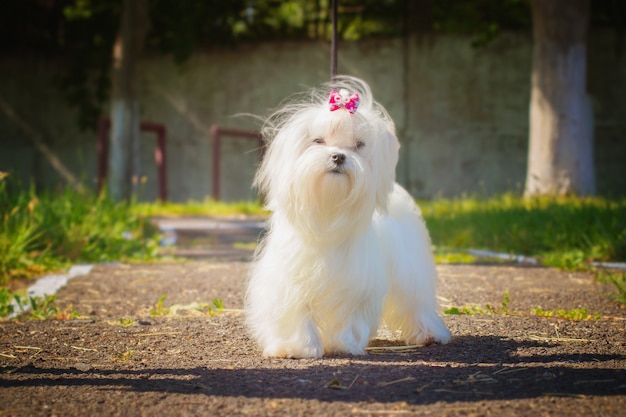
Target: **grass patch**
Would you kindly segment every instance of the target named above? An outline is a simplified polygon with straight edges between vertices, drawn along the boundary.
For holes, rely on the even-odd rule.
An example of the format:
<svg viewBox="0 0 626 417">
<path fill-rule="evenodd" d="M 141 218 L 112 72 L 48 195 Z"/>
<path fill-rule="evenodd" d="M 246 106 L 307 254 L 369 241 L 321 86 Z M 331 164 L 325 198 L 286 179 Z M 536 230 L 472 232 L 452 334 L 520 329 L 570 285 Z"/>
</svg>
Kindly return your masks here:
<svg viewBox="0 0 626 417">
<path fill-rule="evenodd" d="M 500 306 L 493 306 L 487 303 L 484 308 L 476 305 L 459 307 L 453 306 L 445 310 L 443 314 L 452 315 L 494 315 L 498 314 L 502 315 L 517 314 L 509 310 L 510 298 L 509 290 L 505 290 L 503 301 L 500 304 Z"/>
<path fill-rule="evenodd" d="M 469 198 L 433 201 L 420 203 L 434 244 L 441 250 L 483 249 L 538 258 L 542 264 L 567 269 L 586 269 L 588 263 L 594 261 L 626 261 L 626 200 L 615 201 L 598 198 L 537 198 L 525 199 L 509 194 L 487 199 Z"/>
<path fill-rule="evenodd" d="M 479 259 L 475 256 L 470 254 L 459 251 L 454 251 L 454 252 L 442 250 L 435 250 L 435 259 L 436 263 L 441 264 L 472 264 L 478 262 Z"/>
<path fill-rule="evenodd" d="M 220 314 L 224 309 L 223 302 L 220 298 L 215 298 L 209 302 L 193 302 L 185 305 L 177 304 L 170 306 L 170 315 L 176 316 L 180 313 L 202 315 L 214 316 Z"/>
<path fill-rule="evenodd" d="M 13 294 L 8 288 L 0 288 L 0 318 L 6 318 L 11 315 L 16 314 L 22 314 L 27 318 L 33 320 L 45 320 L 49 319 L 66 320 L 72 320 L 83 316 L 71 305 L 62 310 L 53 305 L 56 299 L 56 295 L 45 295 L 44 297 L 34 296 L 21 296 L 18 294 Z"/>
<path fill-rule="evenodd" d="M 34 276 L 48 271 L 59 270 L 73 263 L 101 262 L 127 260 L 148 260 L 157 257 L 158 237 L 157 230 L 149 221 L 132 210 L 133 204 L 115 203 L 107 196 L 84 193 L 68 188 L 60 192 L 47 192 L 39 193 L 32 187 L 26 189 L 10 181 L 6 173 L 0 173 L 0 259 L 0 286 L 12 279 Z"/>
<path fill-rule="evenodd" d="M 115 203 L 105 195 L 78 192 L 70 188 L 57 192 L 37 193 L 33 187 L 25 188 L 11 182 L 7 174 L 0 171 L 0 286 L 15 278 L 29 277 L 64 268 L 71 264 L 81 263 L 139 260 L 152 260 L 158 256 L 158 243 L 160 235 L 148 218 L 155 216 L 268 216 L 259 201 L 231 203 L 218 202 L 208 199 L 181 204 L 169 203 Z M 434 244 L 438 262 L 457 263 L 474 263 L 477 257 L 463 253 L 465 249 L 482 249 L 537 258 L 542 264 L 567 269 L 585 269 L 591 261 L 626 261 L 626 200 L 610 200 L 599 198 L 539 198 L 527 199 L 507 194 L 489 199 L 469 198 L 438 200 L 420 203 Z M 626 299 L 624 278 L 607 280 L 618 289 L 622 302 Z M 251 248 L 254 244 L 238 243 L 236 247 Z"/>
<path fill-rule="evenodd" d="M 119 319 L 119 324 L 123 327 L 128 327 L 134 325 L 135 323 L 133 319 L 129 317 L 123 317 Z"/>
<path fill-rule="evenodd" d="M 443 199 L 420 202 L 433 242 L 437 248 L 437 261 L 451 263 L 476 263 L 477 257 L 461 253 L 465 249 L 482 249 L 537 258 L 542 264 L 571 270 L 588 268 L 588 262 L 626 261 L 626 200 L 609 200 L 601 198 L 578 198 L 574 197 L 525 199 L 511 194 L 485 199 L 468 197 L 457 199 Z M 138 204 L 132 208 L 134 212 L 142 216 L 179 216 L 186 215 L 209 216 L 268 216 L 259 201 L 249 202 L 225 203 L 207 199 L 201 202 L 191 201 L 184 204 Z"/>
<path fill-rule="evenodd" d="M 59 311 L 56 307 L 51 304 L 56 300 L 56 295 L 47 295 L 43 297 L 27 297 L 26 300 L 27 303 L 30 308 L 30 318 L 40 320 L 44 320 L 47 318 L 55 317 Z M 18 303 L 20 307 L 20 310 L 24 311 L 25 309 L 20 299 Z"/>
<path fill-rule="evenodd" d="M 15 307 L 13 303 L 14 300 L 17 304 L 19 306 L 20 301 L 20 297 L 16 295 L 11 293 L 11 291 L 7 288 L 0 288 L 0 318 L 3 318 L 7 317 L 15 312 Z"/>
<path fill-rule="evenodd" d="M 220 298 L 215 298 L 209 302 L 194 302 L 185 305 L 179 304 L 175 304 L 168 307 L 164 307 L 164 302 L 166 298 L 166 294 L 163 294 L 150 311 L 151 316 L 156 317 L 171 316 L 175 316 L 183 312 L 192 314 L 196 314 L 213 316 L 219 314 L 224 310 L 223 302 Z"/>
<path fill-rule="evenodd" d="M 442 199 L 420 203 L 425 218 L 433 241 L 436 246 L 436 260 L 441 263 L 474 263 L 480 258 L 464 253 L 465 249 L 482 249 L 536 258 L 544 265 L 570 270 L 587 269 L 589 262 L 597 261 L 602 262 L 626 260 L 626 200 L 611 200 L 600 198 L 579 198 L 575 197 L 526 199 L 510 194 L 485 199 L 468 197 L 457 199 Z M 185 204 L 139 204 L 132 209 L 143 216 L 169 216 L 192 215 L 229 216 L 245 215 L 264 216 L 268 214 L 259 202 L 222 203 L 207 199 L 201 202 L 192 201 Z"/>
<path fill-rule="evenodd" d="M 525 313 L 509 309 L 510 297 L 508 289 L 504 294 L 503 300 L 499 306 L 493 306 L 487 303 L 484 307 L 476 305 L 462 306 L 461 307 L 455 306 L 450 307 L 443 311 L 445 315 L 467 315 L 471 316 L 478 315 L 514 315 L 519 316 Z M 577 308 L 569 310 L 562 309 L 554 310 L 545 310 L 540 307 L 530 310 L 530 315 L 549 318 L 559 318 L 572 321 L 601 320 L 601 317 L 599 313 L 590 314 L 586 308 Z"/>
<path fill-rule="evenodd" d="M 596 271 L 596 280 L 603 283 L 611 285 L 616 289 L 616 294 L 610 294 L 612 298 L 613 298 L 622 305 L 626 307 L 626 273 L 616 273 L 604 270 Z"/>
<path fill-rule="evenodd" d="M 540 306 L 531 311 L 531 314 L 536 316 L 543 317 L 555 317 L 573 321 L 600 320 L 601 317 L 599 313 L 589 314 L 586 308 L 582 308 L 567 310 L 562 309 L 554 310 L 543 310 Z"/>
<path fill-rule="evenodd" d="M 141 203 L 135 204 L 132 208 L 133 212 L 143 217 L 150 217 L 161 216 L 165 217 L 186 216 L 208 216 L 225 217 L 248 216 L 258 216 L 263 217 L 268 215 L 268 213 L 259 201 L 222 202 L 208 198 L 202 201 L 195 201 L 191 200 L 186 203 L 172 203 L 168 202 L 155 204 L 156 203 Z"/>
<path fill-rule="evenodd" d="M 150 315 L 154 317 L 160 317 L 169 314 L 170 310 L 169 308 L 165 308 L 164 306 L 164 302 L 167 296 L 166 294 L 163 294 L 155 304 L 155 305 L 150 311 Z"/>
<path fill-rule="evenodd" d="M 232 245 L 233 248 L 245 250 L 254 250 L 258 247 L 258 242 L 254 241 L 256 242 L 234 242 Z"/>
</svg>

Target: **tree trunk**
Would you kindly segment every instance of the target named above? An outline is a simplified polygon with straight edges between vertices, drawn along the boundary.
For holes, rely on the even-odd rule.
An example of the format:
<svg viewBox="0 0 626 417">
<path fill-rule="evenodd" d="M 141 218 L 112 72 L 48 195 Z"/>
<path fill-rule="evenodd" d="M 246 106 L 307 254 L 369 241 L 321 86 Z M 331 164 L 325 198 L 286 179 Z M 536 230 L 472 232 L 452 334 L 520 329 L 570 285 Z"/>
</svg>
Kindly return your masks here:
<svg viewBox="0 0 626 417">
<path fill-rule="evenodd" d="M 139 173 L 140 139 L 140 114 L 138 97 L 136 89 L 137 82 L 136 78 L 138 62 L 148 28 L 148 5 L 147 0 L 124 0 L 119 32 L 113 48 L 112 92 L 111 109 L 111 129 L 108 176 L 109 193 L 114 200 L 129 200 L 135 190 Z"/>
<path fill-rule="evenodd" d="M 586 41 L 589 17 L 589 0 L 532 0 L 534 42 L 532 72 L 532 85 L 530 109 L 530 130 L 528 164 L 525 192 L 525 196 L 544 195 L 590 195 L 595 193 L 595 184 L 593 154 L 593 116 L 590 100 L 586 92 Z"/>
</svg>

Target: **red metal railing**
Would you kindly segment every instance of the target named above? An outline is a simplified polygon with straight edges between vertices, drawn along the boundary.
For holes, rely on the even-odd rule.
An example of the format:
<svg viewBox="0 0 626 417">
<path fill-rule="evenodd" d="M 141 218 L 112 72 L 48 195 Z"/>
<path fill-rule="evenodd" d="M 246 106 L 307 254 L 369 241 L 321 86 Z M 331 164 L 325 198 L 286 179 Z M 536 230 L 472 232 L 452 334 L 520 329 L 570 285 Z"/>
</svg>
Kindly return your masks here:
<svg viewBox="0 0 626 417">
<path fill-rule="evenodd" d="M 222 136 L 231 136 L 255 139 L 258 141 L 259 159 L 262 157 L 264 147 L 264 143 L 259 132 L 248 130 L 233 128 L 222 127 L 215 125 L 211 125 L 210 132 L 212 140 L 212 196 L 215 201 L 220 200 L 221 164 L 221 144 Z"/>
<path fill-rule="evenodd" d="M 158 175 L 158 188 L 159 200 L 163 201 L 167 201 L 167 175 L 166 152 L 166 136 L 167 132 L 165 124 L 144 121 L 140 123 L 140 130 L 143 132 L 154 132 L 157 136 L 157 140 L 154 154 Z M 109 140 L 109 133 L 111 126 L 111 120 L 108 118 L 103 118 L 99 120 L 97 138 L 97 181 L 98 193 L 102 188 L 107 175 L 108 167 Z"/>
</svg>

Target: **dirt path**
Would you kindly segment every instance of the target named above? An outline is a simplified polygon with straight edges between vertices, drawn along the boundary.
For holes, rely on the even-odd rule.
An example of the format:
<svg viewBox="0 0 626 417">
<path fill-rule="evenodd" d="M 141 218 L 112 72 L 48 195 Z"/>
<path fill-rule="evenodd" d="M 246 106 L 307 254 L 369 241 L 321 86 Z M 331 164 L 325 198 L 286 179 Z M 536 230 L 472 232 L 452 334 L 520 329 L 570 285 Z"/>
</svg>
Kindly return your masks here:
<svg viewBox="0 0 626 417">
<path fill-rule="evenodd" d="M 327 416 L 331 415 L 536 416 L 553 415 L 622 416 L 626 407 L 626 312 L 605 295 L 611 289 L 593 282 L 591 274 L 560 272 L 552 269 L 505 266 L 440 266 L 442 303 L 449 307 L 477 305 L 486 313 L 486 303 L 500 310 L 497 314 L 451 315 L 444 317 L 455 337 L 449 345 L 402 350 L 392 341 L 375 339 L 367 357 L 336 356 L 315 360 L 264 359 L 244 331 L 241 311 L 246 262 L 231 260 L 248 255 L 237 245 L 243 251 L 236 256 L 211 257 L 195 261 L 158 264 L 97 266 L 89 275 L 75 278 L 58 295 L 58 307 L 69 311 L 69 306 L 88 317 L 77 320 L 16 321 L 0 323 L 0 416 L 99 416 L 286 415 Z M 529 311 L 539 306 L 545 311 L 585 308 L 600 319 L 577 321 L 533 316 Z M 225 310 L 217 315 L 201 314 L 215 297 L 223 300 Z M 502 306 L 507 290 L 511 301 Z M 157 302 L 165 294 L 162 306 Z"/>
</svg>

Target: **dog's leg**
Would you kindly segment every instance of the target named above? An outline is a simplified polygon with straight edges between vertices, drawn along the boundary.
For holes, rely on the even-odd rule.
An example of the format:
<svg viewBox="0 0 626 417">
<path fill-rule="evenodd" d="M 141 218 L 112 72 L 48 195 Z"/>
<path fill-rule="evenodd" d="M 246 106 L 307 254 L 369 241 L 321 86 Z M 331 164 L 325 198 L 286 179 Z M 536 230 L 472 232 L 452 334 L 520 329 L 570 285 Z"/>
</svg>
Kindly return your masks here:
<svg viewBox="0 0 626 417">
<path fill-rule="evenodd" d="M 401 330 L 403 338 L 410 344 L 426 344 L 431 342 L 446 343 L 451 339 L 450 333 L 439 314 L 439 307 L 437 302 L 435 289 L 437 277 L 434 262 L 431 254 L 425 252 L 411 258 L 405 258 L 394 265 L 388 278 L 390 286 L 385 303 L 384 312 L 384 319 L 389 328 L 393 330 Z"/>
<path fill-rule="evenodd" d="M 397 186 L 392 198 L 389 216 L 381 218 L 382 233 L 386 244 L 389 290 L 384 309 L 384 320 L 391 330 L 401 330 L 403 338 L 411 344 L 423 344 L 431 342 L 447 343 L 451 336 L 440 315 L 436 294 L 437 273 L 427 229 L 419 213 L 419 209 L 405 191 Z"/>
<path fill-rule="evenodd" d="M 385 309 L 384 321 L 391 330 L 400 330 L 402 334 L 402 338 L 409 344 L 423 345 L 435 342 L 445 344 L 451 339 L 450 333 L 438 313 L 436 304 L 431 303 L 425 300 L 420 300 L 420 297 L 407 297 L 407 292 L 397 291 L 393 291 L 388 296 Z M 411 308 L 410 303 L 415 303 Z"/>
<path fill-rule="evenodd" d="M 369 317 L 365 312 L 357 312 L 349 319 L 342 321 L 340 329 L 334 329 L 329 332 L 328 339 L 325 343 L 325 353 L 329 354 L 338 353 L 346 353 L 354 355 L 362 355 L 366 353 L 365 349 L 373 332 L 375 331 L 378 325 L 377 317 Z"/>
<path fill-rule="evenodd" d="M 262 348 L 264 356 L 271 357 L 279 357 L 302 358 L 321 357 L 323 352 L 320 334 L 306 305 L 294 302 L 292 294 L 284 282 L 273 283 L 266 279 L 253 279 L 248 290 L 246 301 L 247 322 L 252 334 Z"/>
<path fill-rule="evenodd" d="M 315 324 L 311 318 L 305 316 L 300 318 L 294 317 L 299 313 L 292 313 L 289 318 L 284 318 L 276 322 L 277 327 L 275 334 L 267 334 L 262 337 L 263 352 L 264 356 L 269 357 L 304 358 L 318 358 L 322 356 L 324 352 L 322 347 L 320 334 Z"/>
<path fill-rule="evenodd" d="M 249 309 L 247 320 L 253 335 L 262 348 L 264 356 L 271 357 L 307 358 L 322 357 L 323 351 L 320 333 L 309 312 L 303 307 L 291 305 L 281 307 L 277 300 L 254 297 L 248 299 Z"/>
</svg>

